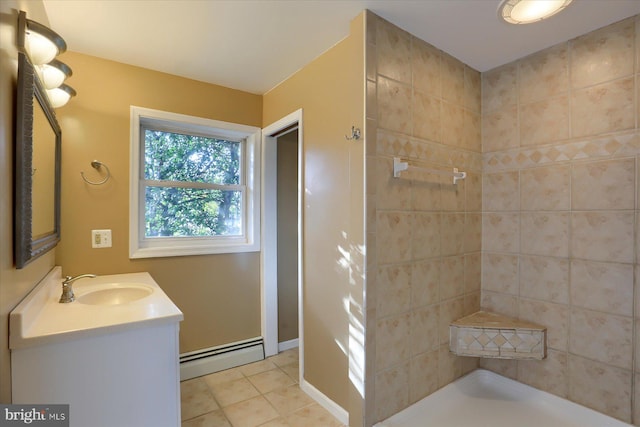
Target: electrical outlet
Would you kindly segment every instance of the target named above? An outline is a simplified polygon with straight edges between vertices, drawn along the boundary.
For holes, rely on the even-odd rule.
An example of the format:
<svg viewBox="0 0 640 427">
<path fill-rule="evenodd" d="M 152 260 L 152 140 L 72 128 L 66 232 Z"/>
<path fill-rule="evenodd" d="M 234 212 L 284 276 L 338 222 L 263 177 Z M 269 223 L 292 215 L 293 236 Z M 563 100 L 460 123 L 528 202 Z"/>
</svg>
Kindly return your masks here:
<svg viewBox="0 0 640 427">
<path fill-rule="evenodd" d="M 92 248 L 107 248 L 112 246 L 112 237 L 110 228 L 103 230 L 92 230 Z"/>
</svg>

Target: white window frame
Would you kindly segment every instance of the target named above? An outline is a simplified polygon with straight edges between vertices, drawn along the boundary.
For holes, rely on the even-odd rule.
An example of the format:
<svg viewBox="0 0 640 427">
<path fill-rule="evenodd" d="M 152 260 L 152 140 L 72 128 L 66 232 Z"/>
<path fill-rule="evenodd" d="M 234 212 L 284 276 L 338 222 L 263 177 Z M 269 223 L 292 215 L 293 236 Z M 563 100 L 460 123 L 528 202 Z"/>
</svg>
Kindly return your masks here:
<svg viewBox="0 0 640 427">
<path fill-rule="evenodd" d="M 261 128 L 180 114 L 134 106 L 130 107 L 130 190 L 129 213 L 129 259 L 146 258 L 246 252 L 260 252 L 260 162 Z M 182 237 L 144 238 L 144 185 L 141 164 L 142 141 L 141 128 L 144 124 L 160 128 L 168 129 L 172 132 L 183 132 L 188 134 L 211 135 L 232 140 L 243 140 L 243 162 L 241 168 L 245 175 L 245 195 L 243 206 L 244 212 L 243 219 L 245 232 L 243 236 Z"/>
</svg>

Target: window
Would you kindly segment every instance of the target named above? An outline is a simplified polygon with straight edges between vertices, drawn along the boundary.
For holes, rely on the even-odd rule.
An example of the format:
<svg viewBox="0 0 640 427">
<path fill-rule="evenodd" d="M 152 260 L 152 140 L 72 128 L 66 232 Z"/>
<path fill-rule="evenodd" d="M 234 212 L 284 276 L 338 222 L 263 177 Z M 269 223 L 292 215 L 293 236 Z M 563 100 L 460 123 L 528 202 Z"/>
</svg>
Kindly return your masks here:
<svg viewBox="0 0 640 427">
<path fill-rule="evenodd" d="M 130 258 L 140 258 L 259 251 L 259 153 L 260 129 L 252 127 L 131 106 L 131 117 Z"/>
</svg>

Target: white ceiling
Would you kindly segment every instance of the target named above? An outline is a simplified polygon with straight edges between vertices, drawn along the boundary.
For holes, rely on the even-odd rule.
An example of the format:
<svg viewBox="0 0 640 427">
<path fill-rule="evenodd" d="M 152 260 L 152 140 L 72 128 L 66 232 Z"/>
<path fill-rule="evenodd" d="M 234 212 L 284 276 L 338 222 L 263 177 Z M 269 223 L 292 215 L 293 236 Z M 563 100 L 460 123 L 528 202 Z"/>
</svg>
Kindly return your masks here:
<svg viewBox="0 0 640 427">
<path fill-rule="evenodd" d="M 500 0 L 128 0 L 43 0 L 51 28 L 64 37 L 70 50 L 259 94 L 264 94 L 348 35 L 350 21 L 364 9 L 368 9 L 480 71 L 484 71 L 622 19 L 640 13 L 640 0 L 576 0 L 562 13 L 540 23 L 525 25 L 509 25 L 498 20 L 496 11 Z"/>
</svg>

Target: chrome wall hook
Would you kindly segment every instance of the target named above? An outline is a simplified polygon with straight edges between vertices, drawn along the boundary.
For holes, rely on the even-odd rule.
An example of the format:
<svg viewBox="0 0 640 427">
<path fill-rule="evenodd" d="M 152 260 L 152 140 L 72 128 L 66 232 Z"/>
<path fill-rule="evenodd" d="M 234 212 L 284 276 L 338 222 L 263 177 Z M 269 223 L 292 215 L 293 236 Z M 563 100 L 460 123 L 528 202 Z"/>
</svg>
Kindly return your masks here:
<svg viewBox="0 0 640 427">
<path fill-rule="evenodd" d="M 82 179 L 87 183 L 91 185 L 101 185 L 105 183 L 109 180 L 110 176 L 110 171 L 107 165 L 97 160 L 93 160 L 91 163 L 91 166 L 98 171 L 99 171 L 102 166 L 106 169 L 106 175 L 104 179 L 100 181 L 96 182 L 91 181 L 86 178 L 83 171 L 80 172 Z"/>
<path fill-rule="evenodd" d="M 352 126 L 351 131 L 351 136 L 345 135 L 346 140 L 359 140 L 361 136 L 361 132 L 360 128 L 356 128 L 355 126 Z"/>
</svg>

